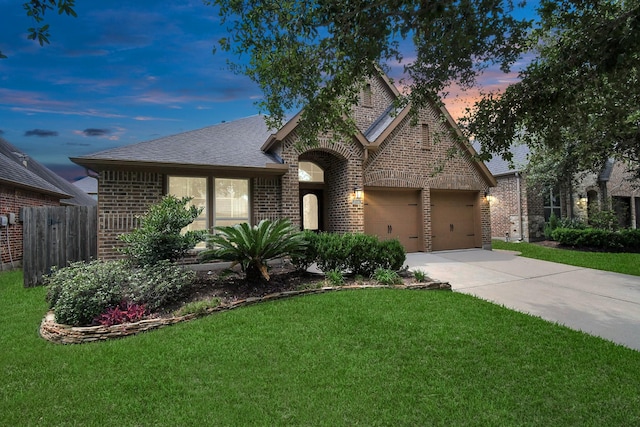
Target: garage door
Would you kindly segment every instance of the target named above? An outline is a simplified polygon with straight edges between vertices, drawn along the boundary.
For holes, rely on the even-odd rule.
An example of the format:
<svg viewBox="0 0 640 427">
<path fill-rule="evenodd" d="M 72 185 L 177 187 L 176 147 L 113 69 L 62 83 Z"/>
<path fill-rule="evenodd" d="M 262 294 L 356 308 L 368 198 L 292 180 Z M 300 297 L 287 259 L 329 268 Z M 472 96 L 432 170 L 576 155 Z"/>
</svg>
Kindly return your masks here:
<svg viewBox="0 0 640 427">
<path fill-rule="evenodd" d="M 407 252 L 415 252 L 422 250 L 420 237 L 421 223 L 421 217 L 418 191 L 395 191 L 365 190 L 364 200 L 365 228 L 365 234 L 375 235 L 384 240 L 397 237 Z"/>
<path fill-rule="evenodd" d="M 481 239 L 477 234 L 478 225 L 477 216 L 477 205 L 478 192 L 441 192 L 431 191 L 431 217 L 432 239 L 432 251 L 471 248 L 481 246 Z"/>
</svg>

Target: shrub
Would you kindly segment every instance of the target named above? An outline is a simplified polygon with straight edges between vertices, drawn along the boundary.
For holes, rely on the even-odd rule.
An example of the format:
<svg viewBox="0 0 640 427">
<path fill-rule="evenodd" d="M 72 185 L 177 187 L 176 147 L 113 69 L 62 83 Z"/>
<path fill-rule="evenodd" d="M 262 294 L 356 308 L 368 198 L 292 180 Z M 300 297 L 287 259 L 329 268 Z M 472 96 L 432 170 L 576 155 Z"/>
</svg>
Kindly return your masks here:
<svg viewBox="0 0 640 427">
<path fill-rule="evenodd" d="M 292 264 L 299 270 L 305 271 L 313 264 L 316 262 L 317 256 L 317 240 L 319 235 L 316 232 L 309 230 L 302 231 L 303 237 L 307 244 L 304 251 L 292 253 L 290 256 Z"/>
<path fill-rule="evenodd" d="M 206 234 L 205 230 L 182 232 L 183 228 L 192 223 L 200 214 L 203 210 L 194 206 L 186 207 L 191 198 L 186 197 L 179 199 L 171 195 L 167 195 L 159 203 L 152 205 L 146 215 L 141 218 L 141 226 L 130 233 L 121 235 L 119 239 L 127 244 L 122 250 L 133 264 L 137 266 L 151 265 L 162 260 L 176 261 L 181 258 L 199 242 L 203 240 Z"/>
<path fill-rule="evenodd" d="M 568 246 L 583 247 L 611 251 L 631 251 L 635 252 L 640 251 L 640 230 L 637 229 L 633 230 L 609 231 L 601 229 L 589 228 L 583 230 L 559 228 L 554 231 L 553 236 L 555 240 L 564 245 Z"/>
<path fill-rule="evenodd" d="M 345 252 L 346 269 L 350 270 L 353 274 L 365 276 L 369 277 L 374 272 L 376 268 L 383 266 L 382 264 L 386 264 L 386 259 L 384 251 L 384 242 L 380 242 L 377 237 L 358 233 L 353 234 L 346 234 L 342 236 Z"/>
<path fill-rule="evenodd" d="M 377 268 L 372 277 L 379 283 L 383 285 L 389 286 L 402 283 L 402 279 L 396 271 L 391 270 L 382 268 Z"/>
<path fill-rule="evenodd" d="M 608 210 L 602 210 L 594 209 L 589 215 L 589 223 L 593 228 L 609 231 L 614 231 L 618 230 L 619 226 L 618 218 L 615 212 Z"/>
<path fill-rule="evenodd" d="M 150 311 L 156 311 L 177 300 L 182 294 L 186 287 L 192 283 L 196 273 L 166 261 L 139 269 L 131 269 L 124 261 L 93 261 L 89 263 L 80 262 L 72 264 L 68 267 L 54 271 L 46 280 L 48 287 L 47 299 L 50 308 L 54 310 L 57 322 L 75 326 L 88 325 L 106 315 L 105 322 L 111 322 L 125 315 L 118 311 L 124 311 L 122 304 L 130 304 L 128 313 L 136 308 L 130 305 L 144 306 Z"/>
<path fill-rule="evenodd" d="M 235 265 L 239 264 L 246 275 L 247 280 L 253 282 L 259 282 L 263 279 L 269 281 L 269 275 L 267 269 L 267 262 L 272 259 L 287 256 L 296 256 L 303 253 L 307 245 L 304 234 L 300 232 L 286 219 L 282 219 L 275 221 L 263 220 L 257 225 L 252 227 L 248 224 L 244 223 L 233 226 L 223 226 L 214 228 L 217 233 L 208 237 L 207 242 L 212 248 L 202 252 L 199 256 L 200 261 L 206 261 L 216 259 L 230 261 Z"/>
<path fill-rule="evenodd" d="M 557 228 L 578 229 L 585 229 L 588 227 L 587 226 L 581 219 L 577 218 L 563 218 L 559 220 L 558 219 Z"/>
<path fill-rule="evenodd" d="M 145 304 L 150 311 L 156 311 L 174 302 L 178 301 L 183 294 L 194 281 L 196 273 L 192 270 L 188 269 L 165 260 L 145 267 L 132 270 L 127 282 L 127 288 L 124 295 L 125 300 L 141 304 Z"/>
<path fill-rule="evenodd" d="M 545 222 L 544 230 L 544 234 L 546 239 L 553 239 L 552 232 L 557 228 L 559 224 L 559 220 L 557 216 L 552 212 L 550 216 L 549 220 L 546 224 Z"/>
<path fill-rule="evenodd" d="M 74 326 L 91 324 L 94 319 L 111 307 L 117 306 L 122 299 L 123 285 L 127 279 L 129 271 L 122 261 L 93 261 L 89 263 L 80 262 L 74 263 L 67 267 L 53 272 L 45 281 L 49 288 L 47 298 L 50 308 L 54 309 L 57 322 Z"/>
<path fill-rule="evenodd" d="M 324 272 L 328 271 L 337 270 L 344 271 L 347 266 L 347 261 L 348 251 L 344 244 L 344 235 L 336 233 L 328 233 L 324 232 L 319 234 L 314 242 L 316 246 L 314 251 L 317 255 L 316 262 L 319 269 Z"/>
<path fill-rule="evenodd" d="M 406 253 L 404 248 L 398 239 L 391 239 L 380 242 L 380 248 L 379 252 L 380 256 L 377 260 L 378 266 L 380 267 L 397 271 L 401 269 L 406 259 Z"/>
<path fill-rule="evenodd" d="M 329 271 L 333 270 L 348 271 L 355 275 L 371 276 L 377 268 L 382 268 L 394 270 L 400 270 L 406 258 L 405 250 L 397 239 L 381 241 L 376 237 L 359 233 L 347 233 L 343 234 L 333 233 L 320 233 L 314 243 L 317 247 L 313 250 L 316 254 L 316 260 L 318 267 L 321 271 Z"/>
</svg>

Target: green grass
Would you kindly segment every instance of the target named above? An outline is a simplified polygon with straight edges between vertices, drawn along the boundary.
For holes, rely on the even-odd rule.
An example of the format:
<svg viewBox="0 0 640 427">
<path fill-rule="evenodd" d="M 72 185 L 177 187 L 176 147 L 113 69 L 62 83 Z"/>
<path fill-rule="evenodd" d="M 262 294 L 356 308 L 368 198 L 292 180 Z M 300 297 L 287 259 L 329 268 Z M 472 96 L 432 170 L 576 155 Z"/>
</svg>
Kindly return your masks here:
<svg viewBox="0 0 640 427">
<path fill-rule="evenodd" d="M 497 240 L 493 240 L 492 245 L 493 249 L 500 249 L 517 251 L 521 252 L 521 256 L 531 258 L 571 265 L 638 276 L 640 276 L 640 253 L 622 253 L 592 252 L 552 248 L 530 243 L 522 242 L 516 243 Z"/>
<path fill-rule="evenodd" d="M 20 273 L 0 274 L 0 425 L 14 426 L 105 425 L 134 426 L 273 425 L 511 426 L 516 425 L 583 426 L 640 425 L 640 353 L 460 293 L 407 291 L 386 289 L 345 291 L 270 302 L 210 316 L 156 331 L 109 342 L 63 346 L 46 342 L 37 336 L 37 328 L 46 309 L 44 288 L 22 289 Z"/>
</svg>

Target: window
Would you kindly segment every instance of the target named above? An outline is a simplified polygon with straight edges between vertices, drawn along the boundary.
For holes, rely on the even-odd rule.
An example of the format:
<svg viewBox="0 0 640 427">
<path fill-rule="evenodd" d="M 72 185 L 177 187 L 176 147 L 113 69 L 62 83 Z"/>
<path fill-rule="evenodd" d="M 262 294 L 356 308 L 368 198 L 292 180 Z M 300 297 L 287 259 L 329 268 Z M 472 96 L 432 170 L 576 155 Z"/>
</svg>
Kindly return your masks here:
<svg viewBox="0 0 640 427">
<path fill-rule="evenodd" d="M 552 213 L 558 218 L 561 218 L 561 212 L 562 214 L 559 192 L 555 189 L 549 189 L 545 192 L 544 201 L 544 213 L 545 221 L 549 221 Z"/>
<path fill-rule="evenodd" d="M 208 215 L 207 208 L 208 204 L 207 191 L 207 178 L 199 177 L 169 177 L 168 182 L 168 193 L 179 198 L 186 197 L 191 197 L 192 199 L 189 204 L 203 209 L 199 217 L 192 223 L 183 229 L 183 231 L 200 230 L 208 230 Z M 196 247 L 205 247 L 204 241 L 202 242 Z"/>
<path fill-rule="evenodd" d="M 371 84 L 366 84 L 364 88 L 363 87 L 362 98 L 362 106 L 367 107 L 372 107 L 372 91 Z"/>
<path fill-rule="evenodd" d="M 233 225 L 245 222 L 250 222 L 249 211 L 249 180 L 207 177 L 196 177 L 168 176 L 167 192 L 178 197 L 192 197 L 190 204 L 204 209 L 201 215 L 184 230 L 201 230 L 206 229 L 210 230 L 215 226 Z"/>
<path fill-rule="evenodd" d="M 249 222 L 249 189 L 248 180 L 244 179 L 221 179 L 215 178 L 215 211 L 214 226 L 224 226 L 233 225 L 245 222 Z"/>
<path fill-rule="evenodd" d="M 306 161 L 300 161 L 298 166 L 299 178 L 299 182 L 307 182 L 324 183 L 324 170 L 314 163 Z"/>
</svg>

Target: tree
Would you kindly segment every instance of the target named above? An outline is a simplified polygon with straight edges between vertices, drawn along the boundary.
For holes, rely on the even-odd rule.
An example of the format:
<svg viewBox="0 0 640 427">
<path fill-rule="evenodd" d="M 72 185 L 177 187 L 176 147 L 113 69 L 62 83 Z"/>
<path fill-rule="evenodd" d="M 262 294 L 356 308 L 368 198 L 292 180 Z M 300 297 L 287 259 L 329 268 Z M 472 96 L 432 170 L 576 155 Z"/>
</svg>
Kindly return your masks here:
<svg viewBox="0 0 640 427">
<path fill-rule="evenodd" d="M 65 14 L 69 16 L 78 17 L 74 9 L 75 5 L 75 0 L 31 0 L 23 4 L 26 14 L 34 20 L 36 24 L 41 24 L 47 11 L 57 9 L 58 14 Z M 41 46 L 49 43 L 50 32 L 48 23 L 40 26 L 32 27 L 28 29 L 28 39 L 37 40 Z M 0 50 L 0 59 L 7 58 Z"/>
<path fill-rule="evenodd" d="M 269 114 L 269 124 L 278 128 L 289 110 L 304 108 L 298 132 L 303 141 L 314 141 L 316 136 L 324 132 L 331 131 L 349 135 L 355 133 L 355 123 L 349 118 L 351 108 L 356 102 L 366 79 L 378 73 L 378 65 L 391 61 L 404 62 L 406 95 L 401 102 L 410 102 L 419 107 L 439 100 L 439 96 L 454 79 L 463 87 L 474 86 L 479 73 L 488 66 L 498 64 L 505 70 L 519 57 L 530 21 L 512 17 L 513 0 L 319 0 L 266 2 L 257 0 L 212 0 L 204 2 L 218 7 L 223 23 L 227 24 L 230 37 L 220 41 L 221 48 L 238 55 L 248 55 L 248 61 L 233 63 L 232 67 L 236 72 L 245 74 L 258 83 L 265 95 L 259 106 Z"/>
<path fill-rule="evenodd" d="M 640 178 L 640 2 L 636 0 L 625 1 L 609 0 L 543 0 L 540 5 L 540 23 L 532 33 L 528 45 L 536 57 L 520 74 L 520 82 L 511 85 L 501 94 L 491 94 L 478 102 L 465 121 L 467 133 L 482 141 L 485 158 L 492 152 L 510 158 L 509 147 L 513 141 L 518 140 L 552 157 L 559 157 L 570 172 L 590 171 L 598 172 L 609 157 L 630 162 Z"/>
</svg>

